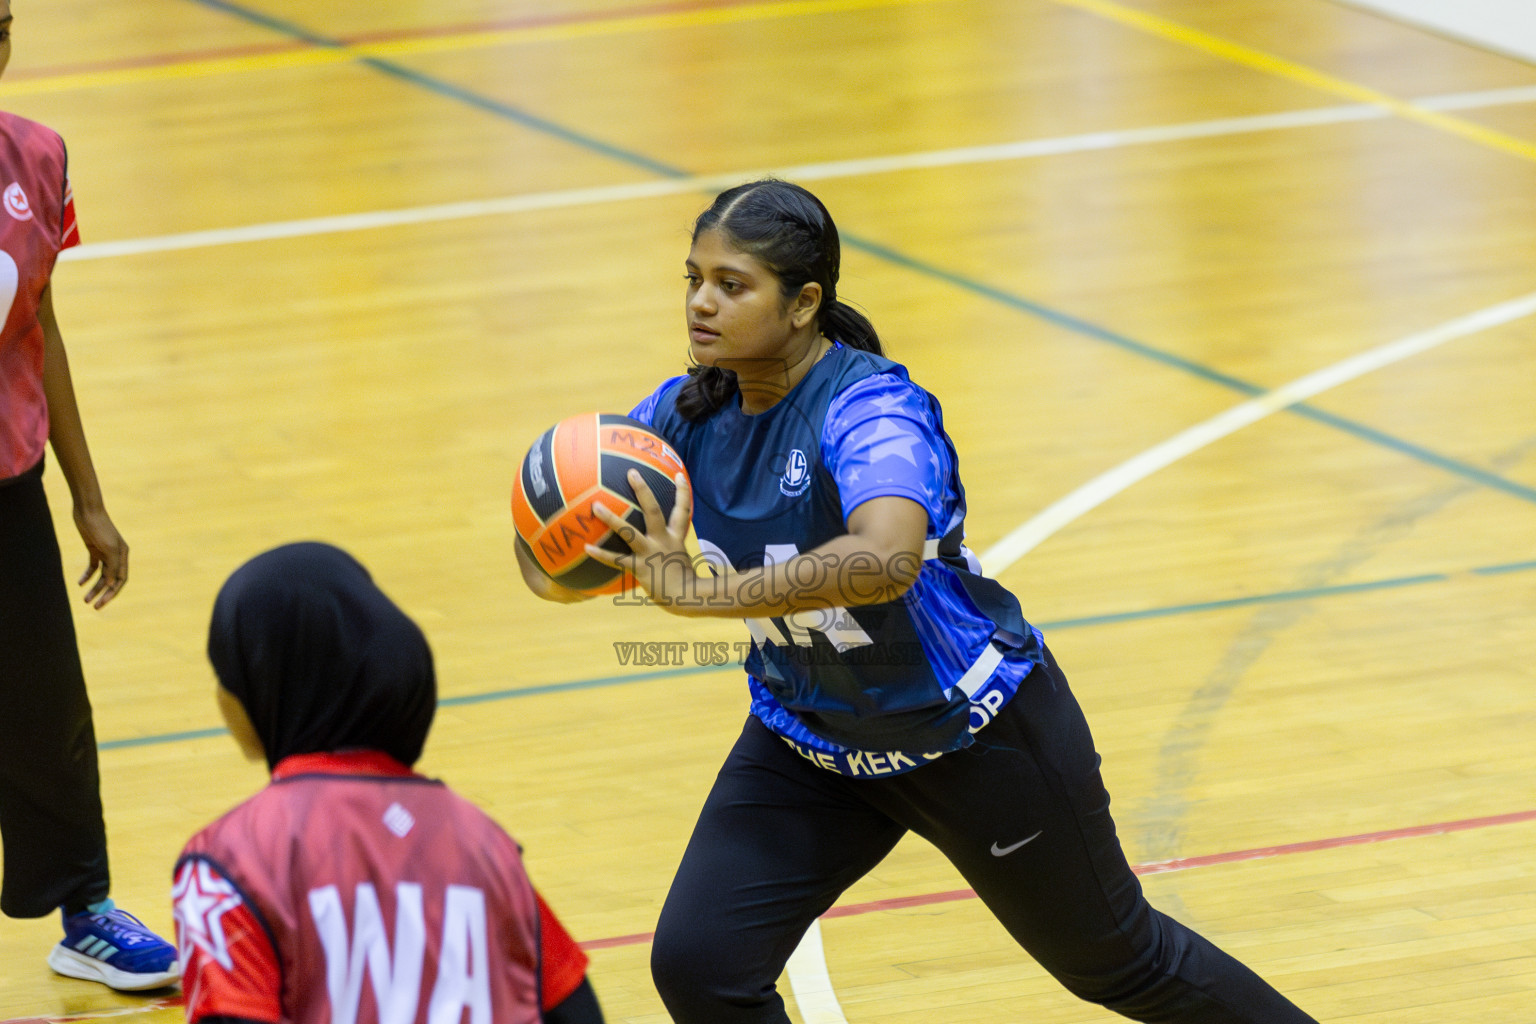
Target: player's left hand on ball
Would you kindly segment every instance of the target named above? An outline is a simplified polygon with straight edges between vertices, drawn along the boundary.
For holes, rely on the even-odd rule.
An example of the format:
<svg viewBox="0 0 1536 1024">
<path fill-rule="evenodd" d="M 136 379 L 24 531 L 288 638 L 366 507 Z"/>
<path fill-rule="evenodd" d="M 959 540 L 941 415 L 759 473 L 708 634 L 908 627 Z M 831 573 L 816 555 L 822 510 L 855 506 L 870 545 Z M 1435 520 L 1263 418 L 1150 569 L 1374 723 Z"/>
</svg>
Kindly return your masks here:
<svg viewBox="0 0 1536 1024">
<path fill-rule="evenodd" d="M 645 520 L 645 532 L 639 533 L 625 520 L 601 504 L 593 505 L 594 515 L 630 546 L 631 554 L 618 554 L 591 544 L 586 545 L 586 553 L 595 560 L 629 573 L 655 602 L 672 611 L 684 611 L 680 603 L 696 597 L 696 574 L 685 545 L 692 505 L 690 484 L 685 474 L 678 474 L 674 479 L 677 489 L 671 516 L 665 516 L 655 496 L 638 471 L 630 470 L 627 476 Z"/>
</svg>

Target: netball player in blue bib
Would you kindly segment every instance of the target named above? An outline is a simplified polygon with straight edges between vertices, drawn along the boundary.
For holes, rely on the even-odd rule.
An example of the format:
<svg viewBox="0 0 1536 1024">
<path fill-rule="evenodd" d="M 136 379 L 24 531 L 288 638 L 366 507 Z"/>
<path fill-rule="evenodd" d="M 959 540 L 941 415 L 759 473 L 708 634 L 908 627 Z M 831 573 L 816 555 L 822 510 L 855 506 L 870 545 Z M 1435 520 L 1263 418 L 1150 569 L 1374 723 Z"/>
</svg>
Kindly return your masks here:
<svg viewBox="0 0 1536 1024">
<path fill-rule="evenodd" d="M 1312 1020 L 1246 967 L 1148 904 L 1118 842 L 1089 729 L 1061 671 L 1011 593 L 985 577 L 962 543 L 965 499 L 938 402 L 885 357 L 871 323 L 836 298 L 840 253 L 837 231 L 823 204 L 799 186 L 768 179 L 727 190 L 697 219 L 685 273 L 692 365 L 688 375 L 668 380 L 633 411 L 677 448 L 691 477 L 693 527 L 715 574 L 695 575 L 685 549 L 689 500 L 683 492 L 669 520 L 636 475 L 631 477 L 648 517 L 644 535 L 605 515 L 631 542 L 632 556 L 588 548 L 592 556 L 632 572 L 653 603 L 674 614 L 745 618 L 753 641 L 746 665 L 753 710 L 701 813 L 658 922 L 651 968 L 667 1009 L 678 1024 L 789 1021 L 774 984 L 804 932 L 852 883 L 875 866 L 909 829 L 938 846 L 1023 948 L 1074 994 L 1140 1021 L 1289 1024 Z M 579 599 L 525 563 L 524 575 L 535 592 L 554 601 Z"/>
</svg>

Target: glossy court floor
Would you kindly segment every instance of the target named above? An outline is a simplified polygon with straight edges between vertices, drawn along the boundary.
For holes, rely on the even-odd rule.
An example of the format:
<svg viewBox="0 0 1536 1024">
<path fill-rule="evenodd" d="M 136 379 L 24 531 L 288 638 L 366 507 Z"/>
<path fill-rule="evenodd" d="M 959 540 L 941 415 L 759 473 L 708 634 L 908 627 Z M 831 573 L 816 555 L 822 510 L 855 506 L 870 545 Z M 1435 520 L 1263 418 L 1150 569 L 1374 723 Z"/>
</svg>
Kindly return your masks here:
<svg viewBox="0 0 1536 1024">
<path fill-rule="evenodd" d="M 168 931 L 170 866 L 188 835 L 263 783 L 219 728 L 203 646 L 213 593 L 243 559 L 285 540 L 321 538 L 353 550 L 430 635 L 444 699 L 422 767 L 484 805 L 523 843 L 533 877 L 592 957 L 591 976 L 611 1021 L 665 1022 L 647 967 L 650 932 L 697 809 L 746 712 L 739 669 L 697 663 L 691 644 L 745 639 L 740 625 L 686 623 L 649 608 L 543 606 L 516 579 L 507 496 L 517 460 L 550 422 L 585 409 L 623 411 L 683 365 L 682 272 L 690 221 L 718 188 L 769 171 L 822 195 L 845 233 L 843 294 L 870 314 L 894 356 L 942 400 L 969 492 L 968 541 L 1047 634 L 1094 726 L 1124 845 L 1153 900 L 1250 964 L 1321 1021 L 1381 1024 L 1525 1024 L 1536 1019 L 1536 103 L 1536 67 L 1328 0 L 250 0 L 15 0 L 15 52 L 0 103 L 64 133 L 85 244 L 58 265 L 53 291 L 107 505 L 133 548 L 130 585 L 109 609 L 76 616 L 96 713 L 118 902 Z M 796 1021 L 818 1024 L 1072 1024 L 1116 1019 L 1067 995 L 1015 948 L 942 858 L 912 840 L 848 893 L 797 954 L 784 983 Z M 173 993 L 126 998 L 48 973 L 55 921 L 0 923 L 0 1020 L 178 1020 Z M 84 567 L 60 476 L 47 478 L 71 575 Z M 686 641 L 679 664 L 624 664 L 625 643 Z"/>
</svg>

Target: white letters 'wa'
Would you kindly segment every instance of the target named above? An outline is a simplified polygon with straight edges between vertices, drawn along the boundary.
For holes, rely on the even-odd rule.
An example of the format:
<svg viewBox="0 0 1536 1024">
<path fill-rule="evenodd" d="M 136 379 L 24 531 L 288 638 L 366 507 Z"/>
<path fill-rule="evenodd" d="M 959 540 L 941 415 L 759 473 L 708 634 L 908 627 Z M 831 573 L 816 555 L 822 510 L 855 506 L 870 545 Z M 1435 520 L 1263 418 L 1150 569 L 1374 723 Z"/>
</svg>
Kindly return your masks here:
<svg viewBox="0 0 1536 1024">
<path fill-rule="evenodd" d="M 381 1024 L 411 1024 L 417 1018 L 425 953 L 425 922 L 421 885 L 404 882 L 397 884 L 393 955 L 376 891 L 371 883 L 359 883 L 356 890 L 354 920 L 350 933 L 337 887 L 327 886 L 309 892 L 309 906 L 325 953 L 327 986 L 334 1024 L 357 1024 L 365 972 L 372 986 Z M 428 1020 L 434 1024 L 459 1024 L 467 1007 L 472 1024 L 492 1024 L 485 903 L 481 890 L 462 886 L 447 887 L 437 980 L 429 1004 Z"/>
</svg>

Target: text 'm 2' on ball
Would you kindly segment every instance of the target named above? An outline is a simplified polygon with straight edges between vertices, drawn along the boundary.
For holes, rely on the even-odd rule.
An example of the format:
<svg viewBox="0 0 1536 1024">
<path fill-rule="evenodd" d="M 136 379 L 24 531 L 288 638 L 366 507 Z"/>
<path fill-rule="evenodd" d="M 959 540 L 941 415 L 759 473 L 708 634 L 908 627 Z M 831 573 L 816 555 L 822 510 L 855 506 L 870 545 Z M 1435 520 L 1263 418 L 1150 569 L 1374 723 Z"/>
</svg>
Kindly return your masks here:
<svg viewBox="0 0 1536 1024">
<path fill-rule="evenodd" d="M 631 582 L 626 575 L 587 556 L 584 546 L 589 543 L 617 553 L 629 553 L 630 547 L 593 514 L 593 506 L 600 503 L 643 533 L 646 524 L 626 475 L 632 469 L 638 471 L 657 499 L 664 516 L 670 516 L 676 497 L 675 475 L 686 471 L 676 451 L 647 425 L 623 415 L 590 412 L 564 419 L 539 436 L 524 458 L 512 489 L 512 515 L 519 542 L 539 567 L 564 587 L 594 595 L 622 592 Z"/>
</svg>

